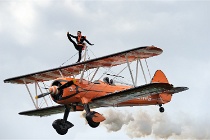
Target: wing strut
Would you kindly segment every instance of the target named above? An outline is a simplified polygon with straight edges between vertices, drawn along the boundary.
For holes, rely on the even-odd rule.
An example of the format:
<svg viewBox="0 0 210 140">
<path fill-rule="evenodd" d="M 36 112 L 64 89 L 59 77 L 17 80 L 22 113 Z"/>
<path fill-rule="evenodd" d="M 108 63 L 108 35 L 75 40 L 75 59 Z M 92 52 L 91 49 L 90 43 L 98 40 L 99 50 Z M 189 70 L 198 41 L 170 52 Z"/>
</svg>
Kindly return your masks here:
<svg viewBox="0 0 210 140">
<path fill-rule="evenodd" d="M 37 90 L 37 82 L 36 80 L 34 86 L 35 84 L 35 91 L 36 97 L 38 95 Z M 38 100 L 36 100 L 36 104 L 38 108 Z"/>
<path fill-rule="evenodd" d="M 126 56 L 126 60 L 130 73 L 133 84 L 134 88 L 135 87 L 137 86 L 135 85 L 133 76 L 130 66 L 127 55 L 126 53 L 125 58 Z"/>
<path fill-rule="evenodd" d="M 81 75 L 79 83 L 81 83 L 82 79 L 83 79 L 84 73 L 86 69 L 86 66 L 88 65 L 85 64 Z"/>
<path fill-rule="evenodd" d="M 81 59 L 85 58 L 84 59 L 84 63 L 86 60 L 87 51 L 87 47 L 86 45 L 84 54 Z"/>
<path fill-rule="evenodd" d="M 64 77 L 61 70 L 60 69 L 58 70 L 62 78 L 63 77 Z"/>
<path fill-rule="evenodd" d="M 139 59 L 137 59 L 136 68 L 136 76 L 135 81 L 135 85 L 137 85 L 137 81 L 138 77 L 137 79 L 138 75 L 138 63 Z"/>
<path fill-rule="evenodd" d="M 98 66 L 92 77 L 90 81 L 91 83 L 92 81 L 99 69 L 99 68 Z"/>
<path fill-rule="evenodd" d="M 144 71 L 141 60 L 139 58 L 139 62 L 141 66 L 142 72 L 143 73 L 146 84 L 147 84 L 147 81 Z"/>
<path fill-rule="evenodd" d="M 37 81 L 36 83 L 41 93 L 43 94 L 43 93 Z M 45 102 L 48 108 L 48 106 L 47 102 L 45 98 L 45 97 L 43 97 Z M 37 94 L 36 95 L 37 97 Z M 51 99 L 51 98 L 50 97 L 50 99 Z M 38 101 L 38 100 L 37 99 L 37 101 Z"/>
<path fill-rule="evenodd" d="M 26 83 L 24 79 L 23 80 L 23 81 L 27 89 L 33 103 L 36 109 L 38 109 L 38 106 L 36 105 L 34 100 L 29 89 L 27 84 Z"/>
</svg>

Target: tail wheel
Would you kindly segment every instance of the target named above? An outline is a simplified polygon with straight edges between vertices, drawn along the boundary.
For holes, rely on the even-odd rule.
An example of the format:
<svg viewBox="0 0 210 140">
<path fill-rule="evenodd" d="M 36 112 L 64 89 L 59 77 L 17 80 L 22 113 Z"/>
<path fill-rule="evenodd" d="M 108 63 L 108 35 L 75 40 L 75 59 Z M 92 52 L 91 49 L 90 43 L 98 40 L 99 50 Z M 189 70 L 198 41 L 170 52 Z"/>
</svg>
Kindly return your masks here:
<svg viewBox="0 0 210 140">
<path fill-rule="evenodd" d="M 93 112 L 89 112 L 86 116 L 86 119 L 90 127 L 95 128 L 99 126 L 100 122 L 94 122 L 92 118 L 93 118 L 95 113 L 98 113 L 94 111 L 91 111 Z"/>
<path fill-rule="evenodd" d="M 164 112 L 164 108 L 162 107 L 160 107 L 159 110 L 162 114 Z"/>
</svg>

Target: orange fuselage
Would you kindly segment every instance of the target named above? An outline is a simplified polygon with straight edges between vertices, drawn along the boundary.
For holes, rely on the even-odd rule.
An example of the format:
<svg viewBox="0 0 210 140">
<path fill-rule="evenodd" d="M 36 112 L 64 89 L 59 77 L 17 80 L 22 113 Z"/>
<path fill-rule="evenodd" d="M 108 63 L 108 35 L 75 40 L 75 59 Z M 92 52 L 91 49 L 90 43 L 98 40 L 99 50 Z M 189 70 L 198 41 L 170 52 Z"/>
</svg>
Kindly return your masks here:
<svg viewBox="0 0 210 140">
<path fill-rule="evenodd" d="M 116 92 L 132 88 L 131 86 L 123 85 L 110 85 L 102 81 L 94 82 L 90 82 L 86 80 L 82 80 L 80 83 L 80 79 L 74 79 L 74 85 L 72 85 L 69 87 L 64 89 L 62 95 L 62 99 L 60 100 L 53 100 L 55 101 L 59 104 L 63 104 L 80 103 L 84 103 L 84 101 L 83 99 L 85 98 L 87 102 L 91 102 L 92 99 Z M 166 94 L 162 93 L 164 94 L 158 94 L 150 96 L 145 97 L 137 98 L 120 103 L 115 106 L 134 106 L 149 105 L 164 104 L 171 101 L 171 94 Z M 62 78 L 62 80 L 69 81 L 73 80 L 73 78 Z M 63 84 L 66 82 L 60 82 Z"/>
</svg>

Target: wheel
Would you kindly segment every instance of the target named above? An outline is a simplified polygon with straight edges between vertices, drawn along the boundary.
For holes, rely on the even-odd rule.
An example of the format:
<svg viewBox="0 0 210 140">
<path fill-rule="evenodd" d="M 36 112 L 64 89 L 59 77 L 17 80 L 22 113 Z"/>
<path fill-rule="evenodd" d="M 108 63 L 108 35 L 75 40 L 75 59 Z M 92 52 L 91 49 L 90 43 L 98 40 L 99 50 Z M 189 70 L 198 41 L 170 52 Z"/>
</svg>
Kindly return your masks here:
<svg viewBox="0 0 210 140">
<path fill-rule="evenodd" d="M 91 112 L 86 115 L 86 119 L 90 127 L 95 128 L 99 126 L 100 122 L 94 122 L 92 119 L 94 115 L 96 112 L 92 111 L 94 112 Z"/>
<path fill-rule="evenodd" d="M 99 126 L 100 122 L 95 122 L 91 120 L 88 121 L 89 126 L 92 126 L 90 127 L 95 128 Z"/>
<path fill-rule="evenodd" d="M 65 135 L 68 131 L 68 129 L 64 129 L 58 128 L 57 127 L 56 132 L 61 135 Z"/>
<path fill-rule="evenodd" d="M 65 135 L 68 131 L 69 128 L 73 127 L 73 124 L 69 122 L 62 119 L 58 119 L 54 121 L 52 125 L 55 130 L 56 130 L 58 134 L 63 135 Z"/>
<path fill-rule="evenodd" d="M 159 110 L 162 114 L 164 112 L 164 108 L 162 107 L 160 107 Z"/>
</svg>

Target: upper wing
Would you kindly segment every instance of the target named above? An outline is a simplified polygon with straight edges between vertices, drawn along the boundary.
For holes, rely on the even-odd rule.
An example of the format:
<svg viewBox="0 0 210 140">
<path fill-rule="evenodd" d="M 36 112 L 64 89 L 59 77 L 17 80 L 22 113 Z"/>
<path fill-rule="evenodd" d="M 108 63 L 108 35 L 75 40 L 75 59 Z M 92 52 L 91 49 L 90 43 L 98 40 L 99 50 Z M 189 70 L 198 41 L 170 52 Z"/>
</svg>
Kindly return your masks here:
<svg viewBox="0 0 210 140">
<path fill-rule="evenodd" d="M 85 70 L 101 67 L 110 67 L 126 63 L 128 59 L 129 63 L 130 62 L 135 60 L 139 58 L 139 59 L 143 59 L 151 57 L 158 55 L 162 53 L 162 49 L 152 46 L 146 46 L 144 47 L 140 47 L 121 52 L 113 54 L 98 58 L 79 63 L 65 66 L 47 70 L 34 73 L 16 77 L 4 80 L 5 83 L 27 84 L 36 82 L 53 80 L 62 76 L 67 76 L 78 75 L 85 67 Z"/>
<path fill-rule="evenodd" d="M 92 100 L 91 107 L 96 108 L 94 107 L 99 107 L 103 106 L 103 107 L 107 106 L 111 106 L 116 105 L 123 102 L 136 98 L 145 97 L 151 95 L 158 94 L 166 92 L 173 93 L 174 91 L 173 92 L 174 87 L 170 84 L 166 83 L 152 83 L 144 85 L 129 89 L 118 92 L 117 92 L 100 97 L 96 98 Z M 182 90 L 180 88 L 179 91 L 176 90 L 176 92 L 179 92 Z M 184 90 L 186 90 L 185 88 Z"/>
</svg>

